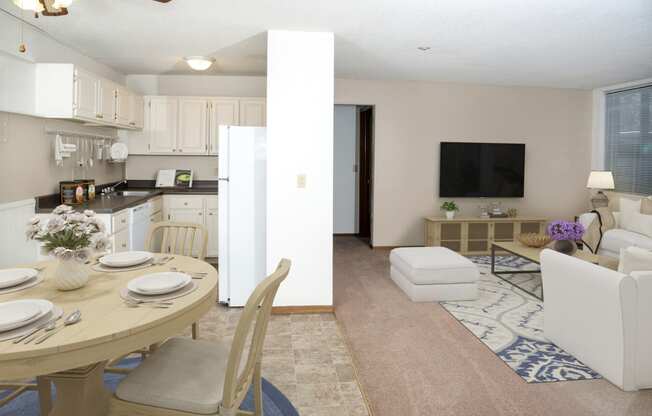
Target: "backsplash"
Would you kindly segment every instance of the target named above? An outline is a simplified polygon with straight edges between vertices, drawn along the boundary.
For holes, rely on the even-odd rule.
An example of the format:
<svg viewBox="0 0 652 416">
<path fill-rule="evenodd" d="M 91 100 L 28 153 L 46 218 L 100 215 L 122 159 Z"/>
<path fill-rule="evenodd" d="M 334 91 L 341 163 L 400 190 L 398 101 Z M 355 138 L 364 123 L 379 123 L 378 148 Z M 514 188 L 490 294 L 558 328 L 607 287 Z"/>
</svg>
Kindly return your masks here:
<svg viewBox="0 0 652 416">
<path fill-rule="evenodd" d="M 159 170 L 164 169 L 192 169 L 194 180 L 217 180 L 218 156 L 181 156 L 177 155 L 169 156 L 161 156 L 145 155 L 141 156 L 135 155 L 129 157 L 127 163 L 127 179 L 132 180 L 151 180 L 155 179 Z"/>
<path fill-rule="evenodd" d="M 45 129 L 65 130 L 86 133 L 114 136 L 116 131 L 111 128 L 87 127 L 77 122 L 40 118 L 30 116 L 0 112 L 0 193 L 0 203 L 24 200 L 37 196 L 59 192 L 59 182 L 75 179 L 92 178 L 98 183 L 114 182 L 122 179 L 124 165 L 99 162 L 92 167 L 79 168 L 75 166 L 74 158 L 65 159 L 62 167 L 56 166 L 53 153 L 54 137 L 45 133 Z"/>
</svg>

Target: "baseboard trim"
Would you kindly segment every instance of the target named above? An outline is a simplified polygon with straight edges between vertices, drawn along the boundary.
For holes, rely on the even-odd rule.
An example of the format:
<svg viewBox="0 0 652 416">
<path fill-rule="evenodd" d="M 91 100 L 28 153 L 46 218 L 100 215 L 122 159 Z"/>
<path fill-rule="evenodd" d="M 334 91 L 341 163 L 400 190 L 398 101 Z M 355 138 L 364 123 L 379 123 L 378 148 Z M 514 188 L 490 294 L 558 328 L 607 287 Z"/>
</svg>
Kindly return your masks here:
<svg viewBox="0 0 652 416">
<path fill-rule="evenodd" d="M 301 314 L 324 313 L 334 313 L 334 307 L 331 305 L 308 305 L 306 306 L 278 306 L 272 308 L 272 314 Z"/>
</svg>

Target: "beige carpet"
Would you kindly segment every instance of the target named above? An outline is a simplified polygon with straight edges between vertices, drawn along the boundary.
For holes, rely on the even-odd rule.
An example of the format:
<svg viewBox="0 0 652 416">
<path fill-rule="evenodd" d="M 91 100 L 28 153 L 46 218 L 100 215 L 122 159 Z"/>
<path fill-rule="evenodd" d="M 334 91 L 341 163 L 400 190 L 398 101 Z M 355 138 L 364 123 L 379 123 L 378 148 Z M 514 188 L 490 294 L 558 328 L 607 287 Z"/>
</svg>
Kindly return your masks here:
<svg viewBox="0 0 652 416">
<path fill-rule="evenodd" d="M 374 416 L 449 416 L 545 415 L 556 416 L 576 415 L 633 416 L 652 416 L 652 390 L 633 393 L 625 393 L 604 380 L 577 381 L 536 384 L 527 384 L 482 343 L 436 303 L 412 303 L 394 284 L 389 277 L 388 250 L 372 250 L 353 237 L 336 237 L 335 242 L 334 275 L 334 299 L 336 314 L 352 349 L 361 384 L 370 402 Z"/>
</svg>

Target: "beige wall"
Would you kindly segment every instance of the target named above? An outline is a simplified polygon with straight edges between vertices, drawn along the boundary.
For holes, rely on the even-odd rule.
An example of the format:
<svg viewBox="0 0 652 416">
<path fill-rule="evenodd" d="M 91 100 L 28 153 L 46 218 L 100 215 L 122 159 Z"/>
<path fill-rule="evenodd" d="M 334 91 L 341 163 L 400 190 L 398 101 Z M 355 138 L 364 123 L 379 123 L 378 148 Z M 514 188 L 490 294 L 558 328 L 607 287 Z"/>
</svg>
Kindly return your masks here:
<svg viewBox="0 0 652 416">
<path fill-rule="evenodd" d="M 217 156 L 130 156 L 127 165 L 127 179 L 147 179 L 151 180 L 156 179 L 158 170 L 163 169 L 192 169 L 194 180 L 217 180 L 217 174 L 218 160 Z"/>
<path fill-rule="evenodd" d="M 525 197 L 521 199 L 501 199 L 505 208 L 516 207 L 521 215 L 540 215 L 551 219 L 568 218 L 586 210 L 588 193 L 585 186 L 590 168 L 591 150 L 591 92 L 582 90 L 512 87 L 497 87 L 466 84 L 345 80 L 338 79 L 335 90 L 337 104 L 370 104 L 375 106 L 375 146 L 373 243 L 377 246 L 418 245 L 423 243 L 423 215 L 440 215 L 438 194 L 439 142 L 446 141 L 516 142 L 526 144 L 526 164 Z M 462 210 L 461 215 L 479 215 L 478 205 L 494 200 L 469 199 L 457 198 Z"/>
<path fill-rule="evenodd" d="M 65 159 L 63 167 L 57 167 L 54 161 L 53 150 L 54 140 L 53 136 L 44 134 L 46 129 L 58 129 L 107 135 L 115 135 L 113 129 L 84 127 L 79 123 L 69 121 L 53 120 L 0 112 L 0 203 L 16 201 L 58 192 L 59 181 L 83 178 L 94 178 L 98 184 L 117 181 L 122 178 L 123 165 L 115 165 L 104 162 L 98 163 L 92 168 L 83 169 L 74 166 L 73 158 Z"/>
</svg>

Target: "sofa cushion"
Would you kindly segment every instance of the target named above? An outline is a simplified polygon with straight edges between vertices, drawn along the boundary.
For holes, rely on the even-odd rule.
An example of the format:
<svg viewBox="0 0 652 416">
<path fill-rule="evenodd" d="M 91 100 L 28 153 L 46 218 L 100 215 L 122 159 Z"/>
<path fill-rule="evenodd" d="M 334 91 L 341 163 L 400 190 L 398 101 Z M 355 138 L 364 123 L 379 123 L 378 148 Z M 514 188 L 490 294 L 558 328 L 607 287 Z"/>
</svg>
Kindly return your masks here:
<svg viewBox="0 0 652 416">
<path fill-rule="evenodd" d="M 411 247 L 407 248 L 398 248 L 391 251 L 390 256 L 390 263 L 415 285 L 468 283 L 477 282 L 479 275 L 477 268 L 469 259 L 445 247 Z"/>
<path fill-rule="evenodd" d="M 635 225 L 633 224 L 635 213 L 640 215 L 641 209 L 641 200 L 634 200 L 627 198 L 620 197 L 620 212 L 621 216 L 620 221 L 620 227 L 626 230 L 635 231 Z"/>
<path fill-rule="evenodd" d="M 647 250 L 639 247 L 630 247 L 626 248 L 621 248 L 620 253 L 620 257 L 618 271 L 625 274 L 629 274 L 634 271 L 652 271 L 652 251 Z"/>
<path fill-rule="evenodd" d="M 634 246 L 652 250 L 652 238 L 630 231 L 622 229 L 612 229 L 605 233 L 602 240 L 601 247 L 612 252 L 619 253 L 620 249 Z"/>
</svg>

